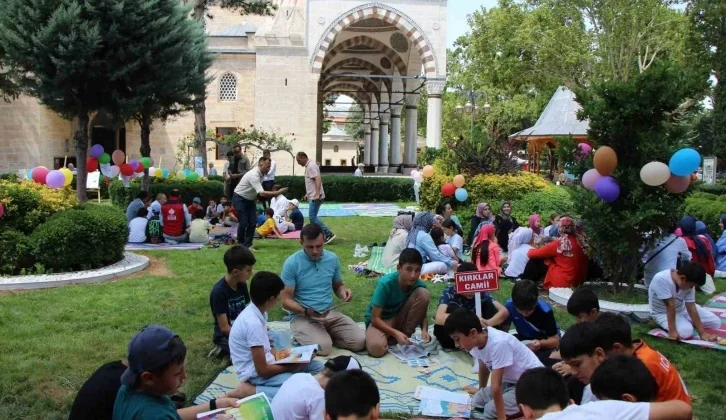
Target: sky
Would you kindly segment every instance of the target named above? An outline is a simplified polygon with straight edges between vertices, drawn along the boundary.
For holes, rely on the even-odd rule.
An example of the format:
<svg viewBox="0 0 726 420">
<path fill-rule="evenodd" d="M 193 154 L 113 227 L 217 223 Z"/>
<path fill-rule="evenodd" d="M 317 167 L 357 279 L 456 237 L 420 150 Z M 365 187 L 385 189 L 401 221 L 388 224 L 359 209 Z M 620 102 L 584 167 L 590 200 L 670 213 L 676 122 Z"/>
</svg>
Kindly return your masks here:
<svg viewBox="0 0 726 420">
<path fill-rule="evenodd" d="M 447 6 L 448 10 L 447 35 L 447 47 L 452 47 L 457 38 L 463 35 L 469 31 L 467 16 L 478 10 L 483 6 L 487 8 L 491 8 L 497 5 L 497 0 L 450 0 Z"/>
</svg>

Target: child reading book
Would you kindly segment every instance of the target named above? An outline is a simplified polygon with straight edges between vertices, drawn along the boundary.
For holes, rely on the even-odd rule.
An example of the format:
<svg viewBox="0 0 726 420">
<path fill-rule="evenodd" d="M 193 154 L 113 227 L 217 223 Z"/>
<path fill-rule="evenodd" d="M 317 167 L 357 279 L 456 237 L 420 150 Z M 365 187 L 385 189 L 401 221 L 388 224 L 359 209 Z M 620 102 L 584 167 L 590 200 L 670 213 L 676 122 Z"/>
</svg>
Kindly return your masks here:
<svg viewBox="0 0 726 420">
<path fill-rule="evenodd" d="M 567 312 L 575 318 L 576 322 L 586 322 L 584 321 L 594 322 L 600 314 L 600 309 L 598 297 L 592 289 L 582 286 L 584 287 L 578 287 L 571 295 L 567 303 Z"/>
<path fill-rule="evenodd" d="M 265 313 L 276 306 L 284 284 L 278 275 L 270 272 L 257 272 L 250 282 L 250 295 L 252 303 L 243 310 L 232 327 L 229 340 L 231 357 L 234 368 L 240 382 L 248 382 L 256 387 L 256 393 L 264 392 L 270 399 L 274 399 L 275 395 L 284 382 L 296 372 L 316 374 L 322 370 L 323 366 L 321 362 L 314 360 L 308 363 L 278 364 L 274 363 L 276 359 L 272 351 L 268 334 Z"/>
<path fill-rule="evenodd" d="M 368 374 L 362 370 L 347 370 L 337 373 L 331 378 L 325 390 L 325 420 L 378 420 L 380 409 L 380 395 L 375 380 Z"/>
<path fill-rule="evenodd" d="M 512 297 L 505 302 L 505 306 L 509 313 L 509 317 L 506 324 L 514 324 L 517 338 L 522 341 L 528 341 L 527 345 L 545 365 L 550 366 L 558 361 L 550 358 L 551 353 L 559 346 L 559 327 L 555 319 L 553 311 L 549 304 L 539 298 L 536 284 L 529 280 L 521 280 L 516 283 L 512 290 Z"/>
<path fill-rule="evenodd" d="M 560 341 L 560 353 L 564 362 L 568 365 L 569 373 L 576 378 L 580 383 L 587 385 L 584 389 L 581 399 L 581 404 L 585 404 L 598 399 L 592 394 L 591 387 L 589 386 L 592 374 L 597 367 L 605 360 L 606 356 L 605 352 L 601 343 L 602 341 L 597 326 L 591 322 L 576 323 L 568 329 Z M 577 402 L 579 396 L 573 396 Z"/>
</svg>

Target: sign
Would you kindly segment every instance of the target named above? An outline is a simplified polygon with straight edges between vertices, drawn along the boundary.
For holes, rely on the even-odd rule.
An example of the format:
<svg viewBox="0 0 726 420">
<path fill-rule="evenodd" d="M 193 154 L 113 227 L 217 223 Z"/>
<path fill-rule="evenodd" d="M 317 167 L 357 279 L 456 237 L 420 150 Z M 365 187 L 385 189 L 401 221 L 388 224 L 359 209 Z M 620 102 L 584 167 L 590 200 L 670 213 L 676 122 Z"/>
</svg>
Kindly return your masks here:
<svg viewBox="0 0 726 420">
<path fill-rule="evenodd" d="M 703 162 L 703 172 L 702 176 L 703 180 L 706 184 L 710 184 L 712 185 L 716 183 L 717 161 L 716 157 L 704 157 Z"/>
<path fill-rule="evenodd" d="M 87 189 L 99 189 L 100 172 L 96 171 L 92 172 L 87 174 Z"/>
<path fill-rule="evenodd" d="M 204 173 L 203 160 L 201 156 L 197 156 L 194 158 L 195 164 L 195 172 L 200 176 L 198 177 L 203 177 Z"/>
<path fill-rule="evenodd" d="M 494 270 L 490 270 L 488 271 L 481 271 L 471 272 L 455 273 L 455 279 L 456 293 L 474 293 L 492 291 L 499 289 L 498 272 Z"/>
</svg>

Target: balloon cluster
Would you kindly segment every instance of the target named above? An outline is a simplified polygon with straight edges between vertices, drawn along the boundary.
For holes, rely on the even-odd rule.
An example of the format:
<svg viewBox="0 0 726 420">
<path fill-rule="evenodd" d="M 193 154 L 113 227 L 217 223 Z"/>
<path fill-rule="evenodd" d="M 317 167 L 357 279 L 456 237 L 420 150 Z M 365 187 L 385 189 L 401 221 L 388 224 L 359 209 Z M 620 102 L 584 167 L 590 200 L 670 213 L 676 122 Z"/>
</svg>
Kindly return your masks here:
<svg viewBox="0 0 726 420">
<path fill-rule="evenodd" d="M 73 180 L 73 174 L 68 168 L 62 168 L 58 170 L 50 170 L 43 166 L 39 166 L 29 170 L 26 176 L 26 178 L 40 184 L 45 185 L 53 189 L 59 189 L 70 185 Z"/>
<path fill-rule="evenodd" d="M 693 172 L 696 171 L 701 163 L 701 156 L 695 149 L 689 148 L 679 149 L 671 158 L 668 165 L 664 163 L 656 161 L 650 162 L 641 168 L 640 175 L 641 179 L 646 185 L 653 186 L 658 186 L 663 185 L 670 193 L 681 193 L 686 191 L 691 184 Z"/>
<path fill-rule="evenodd" d="M 617 156 L 614 150 L 607 146 L 601 146 L 595 153 L 593 161 L 595 168 L 587 171 L 582 178 L 582 183 L 585 188 L 593 190 L 599 199 L 607 203 L 612 203 L 620 196 L 620 187 L 616 180 L 611 175 L 617 166 Z"/>
<path fill-rule="evenodd" d="M 453 182 L 444 184 L 441 189 L 442 194 L 446 197 L 450 197 L 454 196 L 458 201 L 463 202 L 468 199 L 468 192 L 463 187 L 465 183 L 465 177 L 460 174 L 453 177 Z M 411 172 L 411 176 L 416 183 L 422 183 L 425 178 L 430 178 L 434 176 L 435 170 L 432 165 L 426 165 L 420 172 L 416 170 Z"/>
<path fill-rule="evenodd" d="M 169 170 L 164 168 L 155 168 L 153 159 L 149 157 L 143 157 L 139 159 L 131 159 L 127 162 L 125 153 L 120 150 L 116 150 L 110 155 L 106 153 L 102 145 L 97 144 L 91 147 L 91 156 L 87 161 L 86 166 L 89 173 L 100 169 L 101 173 L 105 176 L 111 178 L 115 178 L 120 175 L 126 179 L 134 178 L 143 176 L 144 170 L 149 168 L 149 175 L 158 178 L 167 178 L 169 175 Z"/>
</svg>

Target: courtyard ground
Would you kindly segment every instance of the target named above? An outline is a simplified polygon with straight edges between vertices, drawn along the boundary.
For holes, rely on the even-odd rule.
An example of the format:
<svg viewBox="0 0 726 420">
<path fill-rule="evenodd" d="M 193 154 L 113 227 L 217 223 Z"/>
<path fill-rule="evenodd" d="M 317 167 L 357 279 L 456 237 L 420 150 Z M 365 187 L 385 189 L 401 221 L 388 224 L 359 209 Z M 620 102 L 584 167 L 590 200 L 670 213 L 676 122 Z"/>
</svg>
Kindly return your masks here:
<svg viewBox="0 0 726 420">
<path fill-rule="evenodd" d="M 137 275 L 111 283 L 63 287 L 58 289 L 0 294 L 0 418 L 65 419 L 78 389 L 95 369 L 106 362 L 124 358 L 128 340 L 139 328 L 151 323 L 166 325 L 182 337 L 188 347 L 187 366 L 189 378 L 182 389 L 191 399 L 221 366 L 219 362 L 205 357 L 211 347 L 212 325 L 208 296 L 212 286 L 225 272 L 222 260 L 226 247 L 196 251 L 151 252 L 152 266 Z M 648 343 L 663 353 L 677 366 L 691 393 L 695 397 L 694 406 L 698 419 L 723 419 L 726 405 L 726 353 L 666 341 L 646 336 Z M 392 218 L 324 218 L 339 237 L 329 248 L 340 256 L 345 283 L 354 291 L 354 301 L 340 309 L 360 322 L 375 285 L 375 280 L 356 276 L 346 267 L 361 260 L 352 256 L 355 243 L 368 244 L 386 241 Z M 299 249 L 299 242 L 290 240 L 256 241 L 258 263 L 254 270 L 279 272 L 285 257 Z M 443 284 L 430 284 L 432 299 L 428 315 L 433 315 Z M 560 327 L 567 328 L 574 320 L 562 308 L 555 310 Z M 494 294 L 502 302 L 511 292 L 511 282 L 503 281 L 501 290 Z M 642 337 L 652 326 L 635 326 L 634 337 Z M 271 320 L 282 320 L 282 312 L 278 309 L 269 315 Z M 726 291 L 726 281 L 718 281 L 718 291 Z M 699 302 L 708 299 L 699 294 Z"/>
</svg>

